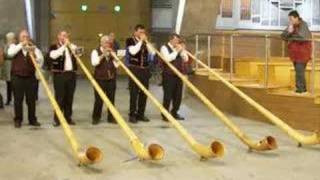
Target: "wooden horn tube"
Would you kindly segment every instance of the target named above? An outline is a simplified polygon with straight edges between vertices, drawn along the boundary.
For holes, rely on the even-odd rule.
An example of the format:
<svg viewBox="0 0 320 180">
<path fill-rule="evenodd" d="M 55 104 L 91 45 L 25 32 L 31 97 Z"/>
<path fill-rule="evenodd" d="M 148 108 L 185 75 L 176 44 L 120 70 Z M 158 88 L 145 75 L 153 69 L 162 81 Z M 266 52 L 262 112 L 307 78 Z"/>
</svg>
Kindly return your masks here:
<svg viewBox="0 0 320 180">
<path fill-rule="evenodd" d="M 52 106 L 64 131 L 65 135 L 67 139 L 71 145 L 74 156 L 79 162 L 79 165 L 84 165 L 93 164 L 99 162 L 103 159 L 103 154 L 100 150 L 99 148 L 92 146 L 87 147 L 89 148 L 81 149 L 73 133 L 64 116 L 53 94 L 50 89 L 48 84 L 43 75 L 37 63 L 36 62 L 35 57 L 31 54 L 30 53 L 31 60 L 35 68 L 35 69 L 39 76 L 41 82 Z"/>
<path fill-rule="evenodd" d="M 302 145 L 312 145 L 319 144 L 320 142 L 320 133 L 318 132 L 308 136 L 301 133 L 297 131 L 291 127 L 264 107 L 247 95 L 238 88 L 232 84 L 210 68 L 200 60 L 198 59 L 193 55 L 189 52 L 187 52 L 190 57 L 197 61 L 197 63 L 206 69 L 209 73 L 217 78 L 225 85 L 243 99 L 250 105 L 253 107 L 262 114 L 271 122 L 277 126 L 281 129 L 293 139 Z"/>
<path fill-rule="evenodd" d="M 117 61 L 117 62 L 126 73 L 144 93 L 154 104 L 160 111 L 169 121 L 173 126 L 180 134 L 183 138 L 189 144 L 193 150 L 195 152 L 203 159 L 205 159 L 217 157 L 222 157 L 224 154 L 224 148 L 223 144 L 217 141 L 213 141 L 210 146 L 205 146 L 201 144 L 198 143 L 187 131 L 166 109 L 163 106 L 144 86 L 127 67 L 121 61 L 116 55 L 113 51 L 111 54 Z"/>
<path fill-rule="evenodd" d="M 238 138 L 251 149 L 253 150 L 260 151 L 272 150 L 277 148 L 277 144 L 275 138 L 268 136 L 264 139 L 257 143 L 251 140 L 246 134 L 242 132 L 239 127 L 232 122 L 232 121 L 207 98 L 206 98 L 204 94 L 189 81 L 185 75 L 184 75 L 175 68 L 172 64 L 165 60 L 166 58 L 147 41 L 146 42 L 150 48 L 151 47 L 168 67 L 177 75 L 192 92 L 208 107 L 210 111 L 218 117 Z"/>
<path fill-rule="evenodd" d="M 81 60 L 74 52 L 72 52 L 75 57 L 77 62 L 88 79 L 107 107 L 114 117 L 118 124 L 122 129 L 129 139 L 132 146 L 136 154 L 140 160 L 160 160 L 164 158 L 165 152 L 163 148 L 160 145 L 156 144 L 152 144 L 147 148 L 145 148 L 143 144 L 128 125 L 117 109 L 114 106 L 103 91 Z"/>
</svg>

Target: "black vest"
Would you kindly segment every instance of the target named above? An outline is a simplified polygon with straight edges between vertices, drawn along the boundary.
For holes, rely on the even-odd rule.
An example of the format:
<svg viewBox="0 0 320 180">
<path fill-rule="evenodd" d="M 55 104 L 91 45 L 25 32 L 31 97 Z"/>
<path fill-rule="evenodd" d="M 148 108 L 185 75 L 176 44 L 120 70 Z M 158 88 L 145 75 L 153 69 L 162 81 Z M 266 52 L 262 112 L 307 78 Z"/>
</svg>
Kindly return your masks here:
<svg viewBox="0 0 320 180">
<path fill-rule="evenodd" d="M 35 75 L 35 68 L 29 55 L 29 53 L 25 54 L 27 55 L 25 57 L 22 50 L 20 50 L 14 57 L 12 61 L 11 73 L 14 75 L 25 77 L 30 77 Z"/>
<path fill-rule="evenodd" d="M 184 74 L 186 73 L 185 70 L 185 64 L 183 59 L 180 54 L 181 53 L 179 53 L 176 58 L 176 59 L 170 62 L 172 65 L 182 73 Z M 175 75 L 175 74 L 163 61 L 163 73 L 171 75 Z M 171 47 L 167 44 L 164 46 L 169 50 L 167 51 L 171 54 L 173 52 L 173 48 L 172 50 Z"/>
<path fill-rule="evenodd" d="M 50 67 L 48 68 L 50 69 L 54 72 L 64 72 L 65 65 L 65 61 L 66 57 L 65 56 L 65 52 L 64 54 L 56 59 L 53 59 L 49 58 L 50 63 L 49 61 L 48 63 Z M 72 61 L 72 65 L 73 67 L 72 71 L 77 71 L 77 66 L 76 59 L 71 52 L 70 48 L 69 50 Z M 55 44 L 51 46 L 49 50 L 49 55 L 51 51 L 56 50 L 61 47 L 60 46 L 60 45 Z"/>
<path fill-rule="evenodd" d="M 141 47 L 140 51 L 135 55 L 130 55 L 132 54 L 128 53 L 129 55 L 129 65 L 137 66 L 142 67 L 148 67 L 149 65 L 148 59 L 148 55 L 149 53 L 145 42 L 144 42 Z M 138 43 L 136 39 L 133 37 L 126 39 L 126 47 L 128 52 L 129 50 L 129 46 L 133 46 L 137 44 Z"/>
<path fill-rule="evenodd" d="M 108 60 L 105 58 L 101 59 L 100 64 L 95 67 L 95 70 L 94 75 L 96 79 L 103 80 L 108 80 L 115 79 L 116 77 L 116 68 L 113 63 L 114 59 L 110 54 L 109 60 Z M 101 56 L 103 53 L 100 48 L 98 48 L 95 50 L 97 51 L 99 56 Z"/>
</svg>

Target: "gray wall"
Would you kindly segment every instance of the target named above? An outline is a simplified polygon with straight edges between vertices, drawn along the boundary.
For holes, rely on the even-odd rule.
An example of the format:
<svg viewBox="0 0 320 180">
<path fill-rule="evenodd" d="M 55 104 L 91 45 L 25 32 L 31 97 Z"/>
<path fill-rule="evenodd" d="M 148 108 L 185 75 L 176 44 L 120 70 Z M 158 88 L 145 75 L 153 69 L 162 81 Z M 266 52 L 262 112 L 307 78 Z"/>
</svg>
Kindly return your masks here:
<svg viewBox="0 0 320 180">
<path fill-rule="evenodd" d="M 186 2 L 184 14 L 181 29 L 181 34 L 186 36 L 191 35 L 195 33 L 211 33 L 214 31 L 218 14 L 219 13 L 220 5 L 221 0 L 186 0 Z"/>
<path fill-rule="evenodd" d="M 6 33 L 10 31 L 17 32 L 22 29 L 27 27 L 26 18 L 25 13 L 24 0 L 0 0 L 0 38 L 1 44 L 3 43 L 3 39 Z"/>
</svg>

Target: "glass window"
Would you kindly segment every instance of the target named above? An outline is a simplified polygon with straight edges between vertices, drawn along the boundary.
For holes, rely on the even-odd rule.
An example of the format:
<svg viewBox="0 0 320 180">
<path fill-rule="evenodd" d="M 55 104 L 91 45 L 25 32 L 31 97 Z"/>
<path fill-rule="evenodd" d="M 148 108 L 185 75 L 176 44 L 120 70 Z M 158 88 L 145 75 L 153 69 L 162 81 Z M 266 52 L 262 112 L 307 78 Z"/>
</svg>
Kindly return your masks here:
<svg viewBox="0 0 320 180">
<path fill-rule="evenodd" d="M 222 17 L 229 18 L 231 18 L 233 15 L 233 0 L 223 0 L 222 3 L 221 13 Z"/>
</svg>

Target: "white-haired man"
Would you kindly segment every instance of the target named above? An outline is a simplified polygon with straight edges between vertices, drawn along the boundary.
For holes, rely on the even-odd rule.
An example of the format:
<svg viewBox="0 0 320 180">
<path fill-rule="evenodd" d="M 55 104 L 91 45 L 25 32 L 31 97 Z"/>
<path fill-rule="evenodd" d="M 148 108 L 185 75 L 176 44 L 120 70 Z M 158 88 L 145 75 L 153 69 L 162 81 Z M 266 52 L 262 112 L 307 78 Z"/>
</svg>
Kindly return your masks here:
<svg viewBox="0 0 320 180">
<path fill-rule="evenodd" d="M 115 99 L 116 83 L 117 67 L 119 66 L 112 56 L 111 57 L 111 52 L 115 51 L 113 47 L 113 40 L 108 36 L 103 36 L 100 41 L 100 46 L 96 49 L 92 51 L 91 56 L 91 63 L 95 68 L 94 72 L 94 76 L 99 85 L 112 103 L 114 104 Z M 93 121 L 92 122 L 93 125 L 99 124 L 101 118 L 103 103 L 101 98 L 96 91 L 94 93 L 95 99 L 92 117 Z M 108 110 L 108 116 L 107 121 L 110 123 L 115 123 L 113 115 Z"/>
<path fill-rule="evenodd" d="M 8 49 L 7 55 L 13 58 L 12 63 L 11 72 L 14 97 L 14 109 L 15 115 L 14 120 L 14 124 L 16 128 L 20 128 L 23 120 L 23 100 L 25 95 L 28 108 L 28 115 L 29 125 L 34 126 L 40 126 L 40 124 L 37 120 L 36 113 L 36 88 L 37 88 L 35 72 L 35 68 L 31 60 L 30 54 L 35 57 L 37 63 L 41 66 L 43 62 L 43 56 L 40 50 L 35 47 L 30 45 L 31 40 L 29 34 L 26 30 L 22 30 L 19 34 L 19 45 L 11 44 Z"/>
<path fill-rule="evenodd" d="M 12 57 L 9 57 L 8 54 L 8 50 L 11 44 L 16 44 L 16 35 L 12 32 L 10 32 L 6 34 L 6 43 L 4 46 L 4 63 L 2 69 L 2 78 L 5 82 L 6 80 L 7 92 L 6 105 L 10 105 L 11 103 L 12 97 L 12 93 L 11 76 L 11 71 Z"/>
</svg>

